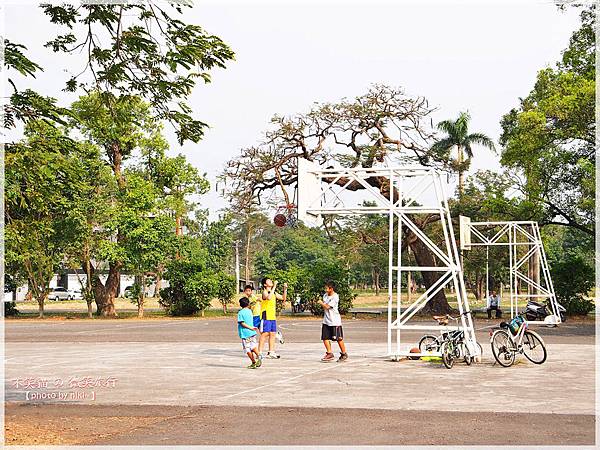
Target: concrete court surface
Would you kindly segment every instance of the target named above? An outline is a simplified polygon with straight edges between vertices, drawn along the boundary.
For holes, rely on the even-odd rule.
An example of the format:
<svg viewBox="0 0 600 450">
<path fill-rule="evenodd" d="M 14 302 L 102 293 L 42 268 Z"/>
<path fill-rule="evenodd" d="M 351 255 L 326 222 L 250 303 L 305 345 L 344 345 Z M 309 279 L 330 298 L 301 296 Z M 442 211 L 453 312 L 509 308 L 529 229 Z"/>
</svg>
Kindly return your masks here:
<svg viewBox="0 0 600 450">
<path fill-rule="evenodd" d="M 344 363 L 319 363 L 323 347 L 314 338 L 320 324 L 314 320 L 295 322 L 282 321 L 287 341 L 280 349 L 282 360 L 266 360 L 261 369 L 246 370 L 247 361 L 235 336 L 224 342 L 207 342 L 201 337 L 195 342 L 173 342 L 168 338 L 186 334 L 190 321 L 156 321 L 108 323 L 80 326 L 83 322 L 57 324 L 28 322 L 7 324 L 5 400 L 7 421 L 19 430 L 19 418 L 37 418 L 40 430 L 56 415 L 78 424 L 77 416 L 102 420 L 106 415 L 138 418 L 116 434 L 100 435 L 80 424 L 82 433 L 72 437 L 73 443 L 118 444 L 289 444 L 293 443 L 338 444 L 564 444 L 591 445 L 594 441 L 594 369 L 595 347 L 585 335 L 575 343 L 567 327 L 560 331 L 548 330 L 548 361 L 539 367 L 518 356 L 519 363 L 509 369 L 493 365 L 485 332 L 478 333 L 484 347 L 484 362 L 470 367 L 459 363 L 449 371 L 439 364 L 417 361 L 392 362 L 385 359 L 385 323 L 358 320 L 346 324 L 350 360 Z M 65 381 L 87 377 L 112 378 L 115 386 L 76 388 L 25 388 L 22 384 L 27 377 Z M 105 336 L 117 324 L 123 334 L 135 334 L 139 338 L 161 334 L 163 341 L 125 341 L 93 342 L 97 332 Z M 194 321 L 197 334 L 215 337 L 232 329 L 228 320 Z M 266 436 L 245 423 L 260 409 L 264 421 L 268 417 L 282 425 Z M 32 400 L 32 395 L 59 391 L 87 396 L 81 400 Z M 344 433 L 332 434 L 315 426 L 319 419 L 338 420 Z M 32 324 L 36 335 L 69 334 L 60 340 L 31 342 Z M 448 433 L 422 433 L 424 426 Z M 219 424 L 220 429 L 213 433 L 210 424 Z M 206 432 L 196 433 L 201 424 Z M 366 434 L 363 425 L 371 428 Z"/>
</svg>

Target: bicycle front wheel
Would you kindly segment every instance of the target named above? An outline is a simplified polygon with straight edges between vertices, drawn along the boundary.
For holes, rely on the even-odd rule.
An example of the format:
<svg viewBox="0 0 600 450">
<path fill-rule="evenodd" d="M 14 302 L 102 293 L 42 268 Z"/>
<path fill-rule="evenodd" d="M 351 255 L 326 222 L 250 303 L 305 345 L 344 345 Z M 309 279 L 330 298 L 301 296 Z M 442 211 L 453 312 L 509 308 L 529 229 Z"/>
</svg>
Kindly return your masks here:
<svg viewBox="0 0 600 450">
<path fill-rule="evenodd" d="M 447 369 L 451 369 L 454 363 L 455 357 L 454 353 L 455 351 L 454 346 L 451 341 L 443 342 L 440 350 L 442 354 L 442 360 L 444 365 Z"/>
<path fill-rule="evenodd" d="M 528 360 L 535 364 L 541 364 L 546 361 L 547 355 L 547 351 L 543 342 L 540 336 L 536 333 L 532 331 L 526 330 L 524 334 L 522 347 L 524 354 Z"/>
<path fill-rule="evenodd" d="M 512 345 L 510 337 L 506 331 L 502 330 L 494 331 L 491 341 L 492 352 L 496 361 L 504 367 L 509 367 L 515 362 L 515 352 L 512 348 Z"/>
<path fill-rule="evenodd" d="M 421 353 L 430 352 L 436 352 L 440 349 L 440 344 L 438 338 L 432 335 L 424 335 L 420 340 L 418 346 Z"/>
</svg>

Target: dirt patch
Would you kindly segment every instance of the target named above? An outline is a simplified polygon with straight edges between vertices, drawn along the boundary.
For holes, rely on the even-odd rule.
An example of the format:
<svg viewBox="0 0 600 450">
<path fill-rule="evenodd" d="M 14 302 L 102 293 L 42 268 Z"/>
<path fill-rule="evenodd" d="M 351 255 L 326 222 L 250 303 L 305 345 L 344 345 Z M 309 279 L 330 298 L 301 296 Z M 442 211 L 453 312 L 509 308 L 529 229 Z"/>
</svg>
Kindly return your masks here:
<svg viewBox="0 0 600 450">
<path fill-rule="evenodd" d="M 336 408 L 260 407 L 260 421 L 255 410 L 237 407 L 219 406 L 202 406 L 184 407 L 153 405 L 126 406 L 116 405 L 54 405 L 6 404 L 6 443 L 10 445 L 71 444 L 116 445 L 329 445 L 527 445 L 594 445 L 595 419 L 593 415 L 496 413 L 435 411 L 379 410 L 353 408 L 341 410 Z M 268 428 L 260 424 L 278 424 Z M 427 424 L 427 431 L 422 427 Z"/>
<path fill-rule="evenodd" d="M 11 415 L 5 415 L 5 444 L 10 445 L 65 445 L 90 444 L 98 440 L 104 439 L 117 434 L 134 431 L 137 427 L 141 427 L 153 425 L 166 419 L 159 417 L 135 417 L 129 416 L 103 417 L 101 424 L 97 417 L 74 417 L 67 415 L 60 417 L 50 417 Z"/>
</svg>

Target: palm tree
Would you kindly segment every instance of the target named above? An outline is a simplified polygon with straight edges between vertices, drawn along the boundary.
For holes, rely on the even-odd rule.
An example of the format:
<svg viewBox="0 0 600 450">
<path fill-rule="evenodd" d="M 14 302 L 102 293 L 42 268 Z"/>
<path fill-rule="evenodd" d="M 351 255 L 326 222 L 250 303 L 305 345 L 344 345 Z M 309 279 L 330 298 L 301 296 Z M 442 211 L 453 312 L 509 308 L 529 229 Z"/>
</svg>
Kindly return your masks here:
<svg viewBox="0 0 600 450">
<path fill-rule="evenodd" d="M 449 120 L 442 121 L 437 124 L 437 128 L 441 131 L 445 132 L 447 136 L 438 141 L 432 146 L 432 150 L 436 152 L 447 152 L 451 151 L 453 147 L 457 147 L 457 163 L 456 165 L 459 176 L 459 200 L 463 195 L 464 173 L 468 168 L 468 164 L 463 163 L 469 163 L 473 156 L 472 145 L 477 144 L 495 150 L 494 143 L 489 137 L 482 133 L 469 133 L 468 126 L 471 118 L 468 112 L 461 112 L 455 121 Z M 464 154 L 468 157 L 465 162 Z"/>
</svg>

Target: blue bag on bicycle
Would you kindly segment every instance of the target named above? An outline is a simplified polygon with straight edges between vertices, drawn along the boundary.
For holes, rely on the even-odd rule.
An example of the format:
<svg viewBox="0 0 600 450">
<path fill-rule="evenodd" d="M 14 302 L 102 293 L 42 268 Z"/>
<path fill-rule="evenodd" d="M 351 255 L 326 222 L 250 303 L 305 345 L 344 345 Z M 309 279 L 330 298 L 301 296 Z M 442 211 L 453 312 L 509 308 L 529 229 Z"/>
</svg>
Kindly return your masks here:
<svg viewBox="0 0 600 450">
<path fill-rule="evenodd" d="M 511 320 L 508 325 L 508 327 L 512 334 L 515 335 L 517 334 L 521 326 L 524 322 L 524 320 L 521 316 L 517 316 Z"/>
</svg>

